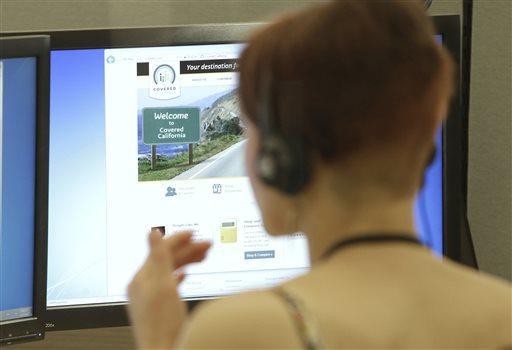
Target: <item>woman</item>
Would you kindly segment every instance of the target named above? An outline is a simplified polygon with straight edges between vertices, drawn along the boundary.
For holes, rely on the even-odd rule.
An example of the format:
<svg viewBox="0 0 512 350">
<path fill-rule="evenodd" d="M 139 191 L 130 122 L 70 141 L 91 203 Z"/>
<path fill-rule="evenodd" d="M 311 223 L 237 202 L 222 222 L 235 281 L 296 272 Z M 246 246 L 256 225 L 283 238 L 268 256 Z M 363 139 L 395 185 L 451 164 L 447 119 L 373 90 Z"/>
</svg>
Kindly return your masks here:
<svg viewBox="0 0 512 350">
<path fill-rule="evenodd" d="M 180 233 L 165 239 L 155 232 L 150 235 L 150 255 L 129 286 L 130 313 L 140 348 L 372 348 L 442 348 L 501 347 L 511 344 L 511 288 L 507 283 L 436 257 L 426 248 L 416 243 L 413 219 L 414 198 L 422 183 L 422 175 L 434 145 L 436 131 L 446 115 L 453 90 L 454 65 L 447 52 L 434 42 L 432 24 L 418 1 L 364 1 L 331 2 L 284 18 L 254 34 L 241 58 L 240 96 L 247 127 L 247 169 L 266 229 L 272 235 L 283 235 L 301 231 L 308 236 L 313 267 L 309 273 L 272 290 L 245 294 L 203 304 L 189 317 L 175 287 L 184 277 L 172 275 L 177 268 L 204 259 L 209 243 L 192 243 L 190 233 Z M 289 166 L 301 176 L 290 175 Z"/>
</svg>

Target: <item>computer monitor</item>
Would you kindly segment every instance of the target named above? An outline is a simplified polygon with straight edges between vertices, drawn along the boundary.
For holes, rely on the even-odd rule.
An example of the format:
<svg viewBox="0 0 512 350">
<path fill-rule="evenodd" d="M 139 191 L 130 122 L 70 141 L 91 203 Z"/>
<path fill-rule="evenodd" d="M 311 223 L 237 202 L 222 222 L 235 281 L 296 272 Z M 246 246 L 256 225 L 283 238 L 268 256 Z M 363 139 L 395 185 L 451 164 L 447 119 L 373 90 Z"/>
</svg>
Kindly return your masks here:
<svg viewBox="0 0 512 350">
<path fill-rule="evenodd" d="M 265 234 L 243 165 L 244 138 L 237 93 L 237 60 L 247 36 L 258 24 L 52 32 L 50 178 L 49 218 L 48 327 L 55 329 L 90 327 L 126 324 L 126 285 L 147 253 L 146 234 L 152 228 L 158 227 L 167 235 L 181 229 L 194 229 L 196 238 L 212 240 L 214 245 L 206 261 L 189 269 L 187 278 L 180 289 L 182 297 L 191 301 L 223 296 L 253 288 L 268 287 L 308 271 L 309 263 L 306 241 L 301 234 L 272 239 Z M 456 258 L 459 230 L 459 154 L 457 134 L 461 132 L 457 125 L 448 123 L 438 136 L 438 152 L 426 175 L 425 188 L 419 196 L 416 208 L 417 227 L 422 239 L 438 253 Z M 449 31 L 440 31 L 438 39 L 458 57 L 458 28 L 452 24 Z M 458 17 L 434 18 L 438 24 L 458 22 Z M 456 102 L 451 114 L 458 114 Z"/>
<path fill-rule="evenodd" d="M 46 256 L 47 212 L 48 130 L 49 48 L 49 37 L 45 36 L 18 37 L 0 38 L 0 343 L 7 343 L 40 339 L 44 337 L 43 315 L 46 310 Z"/>
</svg>

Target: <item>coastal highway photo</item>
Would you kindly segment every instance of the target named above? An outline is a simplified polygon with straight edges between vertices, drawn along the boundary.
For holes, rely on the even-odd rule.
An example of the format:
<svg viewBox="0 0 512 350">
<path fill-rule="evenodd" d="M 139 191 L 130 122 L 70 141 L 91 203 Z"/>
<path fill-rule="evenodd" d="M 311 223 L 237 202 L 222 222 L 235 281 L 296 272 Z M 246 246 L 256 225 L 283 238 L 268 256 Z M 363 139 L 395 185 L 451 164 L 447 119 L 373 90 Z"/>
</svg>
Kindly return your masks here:
<svg viewBox="0 0 512 350">
<path fill-rule="evenodd" d="M 202 162 L 190 169 L 173 178 L 173 180 L 181 180 L 205 178 L 220 177 L 233 177 L 246 176 L 245 163 L 244 156 L 245 158 L 245 146 L 246 140 L 242 140 L 221 152 Z"/>
</svg>

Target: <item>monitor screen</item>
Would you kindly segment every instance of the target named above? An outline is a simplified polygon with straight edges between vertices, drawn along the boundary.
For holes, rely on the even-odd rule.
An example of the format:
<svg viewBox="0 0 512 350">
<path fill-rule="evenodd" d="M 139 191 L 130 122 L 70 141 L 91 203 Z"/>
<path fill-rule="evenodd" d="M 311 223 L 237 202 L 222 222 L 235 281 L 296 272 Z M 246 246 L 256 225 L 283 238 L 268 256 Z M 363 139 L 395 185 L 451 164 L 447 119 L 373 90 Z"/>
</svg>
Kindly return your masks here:
<svg viewBox="0 0 512 350">
<path fill-rule="evenodd" d="M 306 272 L 310 266 L 306 239 L 301 233 L 273 239 L 265 233 L 244 166 L 244 130 L 237 93 L 237 59 L 244 43 L 131 48 L 54 50 L 51 54 L 49 225 L 48 278 L 48 307 L 121 302 L 126 301 L 126 286 L 147 254 L 147 232 L 157 227 L 167 236 L 178 230 L 193 229 L 195 239 L 213 241 L 213 246 L 205 261 L 187 268 L 187 277 L 180 287 L 181 297 L 189 299 L 216 297 L 256 288 L 269 287 Z M 443 234 L 442 169 L 442 148 L 440 130 L 436 157 L 427 174 L 424 188 L 418 198 L 416 209 L 417 228 L 423 240 L 441 255 Z"/>
<path fill-rule="evenodd" d="M 36 107 L 37 57 L 24 57 L 18 58 L 0 59 L 0 277 L 0 322 L 14 320 L 33 316 L 34 288 L 34 268 L 35 246 L 34 235 L 35 205 L 36 157 L 36 126 L 37 118 Z"/>
</svg>

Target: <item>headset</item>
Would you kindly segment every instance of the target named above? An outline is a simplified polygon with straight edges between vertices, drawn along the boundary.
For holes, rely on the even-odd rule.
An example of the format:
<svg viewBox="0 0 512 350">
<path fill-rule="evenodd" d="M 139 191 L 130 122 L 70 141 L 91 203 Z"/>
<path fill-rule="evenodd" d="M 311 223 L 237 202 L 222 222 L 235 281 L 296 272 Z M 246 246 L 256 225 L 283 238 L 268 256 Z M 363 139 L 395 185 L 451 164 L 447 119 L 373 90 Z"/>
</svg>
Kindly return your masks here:
<svg viewBox="0 0 512 350">
<path fill-rule="evenodd" d="M 279 93 L 286 95 L 280 97 L 292 98 L 292 102 L 287 108 L 291 109 L 288 113 L 297 112 L 300 113 L 297 107 L 303 97 L 301 83 L 295 81 L 279 82 L 273 85 L 272 74 L 263 75 L 262 93 L 263 97 L 260 106 L 259 120 L 261 136 L 260 141 L 260 146 L 256 160 L 256 171 L 259 178 L 266 184 L 288 195 L 296 195 L 306 187 L 311 179 L 312 167 L 310 155 L 302 138 L 302 131 L 295 122 L 288 126 L 288 136 L 277 122 L 277 106 L 274 99 Z M 422 176 L 420 189 L 424 187 L 426 169 L 434 162 L 436 151 L 435 143 L 426 163 L 425 170 Z M 300 116 L 294 120 L 301 121 Z M 296 113 L 290 117 L 299 116 Z"/>
<path fill-rule="evenodd" d="M 292 102 L 288 107 L 290 115 L 294 117 L 293 113 L 299 111 L 297 107 L 301 100 L 302 83 L 294 82 L 280 82 L 273 85 L 272 74 L 263 75 L 262 93 L 263 97 L 261 102 L 259 115 L 261 136 L 260 141 L 260 147 L 256 161 L 256 170 L 259 177 L 264 183 L 288 195 L 295 195 L 302 191 L 310 181 L 312 169 L 309 155 L 302 137 L 302 130 L 294 123 L 285 131 L 279 126 L 277 115 L 277 106 L 274 99 L 280 92 L 283 97 L 293 98 Z M 300 116 L 294 119 L 300 123 Z"/>
</svg>

